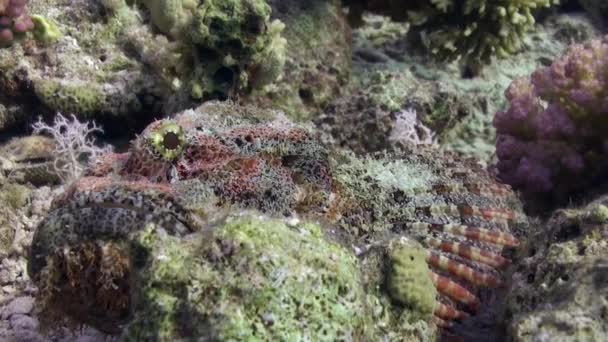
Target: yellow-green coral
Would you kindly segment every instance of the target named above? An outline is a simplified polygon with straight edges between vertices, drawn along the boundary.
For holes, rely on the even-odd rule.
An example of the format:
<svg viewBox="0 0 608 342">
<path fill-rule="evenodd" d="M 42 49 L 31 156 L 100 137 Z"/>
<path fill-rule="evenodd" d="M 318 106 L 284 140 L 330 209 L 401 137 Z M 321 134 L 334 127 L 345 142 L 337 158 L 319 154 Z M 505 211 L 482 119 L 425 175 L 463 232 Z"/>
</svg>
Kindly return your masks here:
<svg viewBox="0 0 608 342">
<path fill-rule="evenodd" d="M 51 20 L 45 18 L 39 15 L 32 15 L 31 18 L 35 25 L 33 33 L 36 39 L 46 44 L 51 44 L 57 42 L 61 38 L 62 34 L 56 24 Z"/>
<path fill-rule="evenodd" d="M 389 255 L 391 264 L 387 282 L 387 286 L 389 293 L 394 300 L 410 309 L 409 311 L 410 319 L 415 320 L 421 319 L 429 321 L 432 316 L 435 308 L 437 292 L 432 282 L 430 275 L 430 270 L 426 262 L 426 250 L 416 242 L 403 239 L 395 242 L 389 247 Z"/>
<path fill-rule="evenodd" d="M 190 50 L 195 63 L 193 73 L 183 76 L 179 83 L 188 84 L 190 89 L 190 95 L 196 99 L 225 98 L 232 96 L 236 91 L 247 92 L 249 88 L 259 88 L 273 81 L 281 74 L 285 60 L 285 39 L 280 36 L 284 25 L 270 19 L 271 7 L 263 0 L 209 0 L 205 1 L 187 0 L 149 0 L 144 2 L 150 13 L 152 21 L 159 30 L 181 42 L 184 50 Z"/>
<path fill-rule="evenodd" d="M 594 206 L 590 210 L 589 214 L 589 218 L 594 222 L 600 224 L 608 222 L 608 208 L 606 205 L 602 204 L 598 204 Z"/>
<path fill-rule="evenodd" d="M 164 33 L 173 37 L 177 37 L 182 34 L 186 34 L 183 31 L 192 19 L 192 14 L 198 4 L 198 0 L 144 0 L 143 3 L 149 8 L 152 20 L 156 27 Z"/>
<path fill-rule="evenodd" d="M 102 87 L 95 83 L 81 83 L 73 82 L 71 83 L 53 79 L 41 79 L 33 79 L 34 90 L 39 99 L 50 108 L 62 112 L 66 113 L 89 114 L 102 111 L 106 102 L 106 95 Z"/>
</svg>

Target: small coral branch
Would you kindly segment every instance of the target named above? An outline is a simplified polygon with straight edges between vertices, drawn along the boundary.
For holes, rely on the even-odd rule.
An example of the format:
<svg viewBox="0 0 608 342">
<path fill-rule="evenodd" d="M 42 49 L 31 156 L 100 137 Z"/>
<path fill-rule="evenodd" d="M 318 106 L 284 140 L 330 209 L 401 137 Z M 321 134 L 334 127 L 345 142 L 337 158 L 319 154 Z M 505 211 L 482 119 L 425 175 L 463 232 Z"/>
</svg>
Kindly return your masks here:
<svg viewBox="0 0 608 342">
<path fill-rule="evenodd" d="M 26 33 L 34 28 L 34 24 L 31 18 L 27 13 L 26 8 L 27 0 L 0 0 L 0 46 L 7 45 L 11 43 L 18 35 Z"/>
<path fill-rule="evenodd" d="M 395 123 L 390 135 L 389 140 L 395 142 L 400 142 L 407 145 L 433 145 L 435 142 L 435 138 L 434 133 L 417 118 L 417 112 L 413 109 L 410 108 L 397 113 Z"/>
<path fill-rule="evenodd" d="M 48 134 L 56 141 L 56 145 L 54 153 L 55 157 L 53 165 L 54 170 L 59 176 L 63 182 L 67 182 L 72 181 L 80 177 L 88 164 L 93 162 L 98 159 L 101 155 L 112 151 L 112 147 L 108 145 L 101 147 L 97 146 L 93 133 L 103 133 L 103 129 L 99 127 L 93 122 L 87 122 L 81 123 L 73 114 L 71 120 L 60 114 L 57 114 L 52 125 L 48 125 L 40 119 L 32 125 L 35 134 L 39 134 L 44 133 Z"/>
</svg>

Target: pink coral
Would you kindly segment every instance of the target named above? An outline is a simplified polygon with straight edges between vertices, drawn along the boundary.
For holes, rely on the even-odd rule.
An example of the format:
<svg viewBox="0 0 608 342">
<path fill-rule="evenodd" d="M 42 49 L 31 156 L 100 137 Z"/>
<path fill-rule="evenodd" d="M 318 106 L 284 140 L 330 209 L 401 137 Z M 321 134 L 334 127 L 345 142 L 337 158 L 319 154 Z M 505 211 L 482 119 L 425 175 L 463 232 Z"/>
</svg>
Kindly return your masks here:
<svg viewBox="0 0 608 342">
<path fill-rule="evenodd" d="M 504 94 L 510 102 L 510 107 L 505 111 L 496 113 L 494 124 L 497 130 L 497 149 L 499 178 L 528 194 L 547 194 L 562 200 L 601 181 L 608 166 L 607 146 L 608 116 L 608 37 L 571 46 L 567 52 L 550 66 L 535 71 L 530 77 L 514 80 Z"/>
<path fill-rule="evenodd" d="M 17 36 L 33 29 L 34 28 L 34 24 L 30 16 L 27 14 L 26 9 L 27 0 L 0 0 L 0 45 L 6 45 L 11 43 Z"/>
</svg>

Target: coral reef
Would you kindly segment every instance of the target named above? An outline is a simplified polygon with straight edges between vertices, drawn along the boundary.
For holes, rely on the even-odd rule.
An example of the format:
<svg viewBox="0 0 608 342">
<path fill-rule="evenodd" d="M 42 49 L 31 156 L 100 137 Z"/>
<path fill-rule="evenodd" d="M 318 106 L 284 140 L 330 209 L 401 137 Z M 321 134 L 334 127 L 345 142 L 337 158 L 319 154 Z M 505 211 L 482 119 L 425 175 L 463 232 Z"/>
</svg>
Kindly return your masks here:
<svg viewBox="0 0 608 342">
<path fill-rule="evenodd" d="M 322 113 L 325 106 L 336 97 L 347 92 L 347 85 L 349 81 L 352 55 L 350 29 L 344 17 L 339 0 L 312 0 L 304 2 L 296 0 L 269 0 L 272 10 L 272 18 L 279 20 L 285 24 L 283 35 L 287 41 L 284 74 L 274 83 L 254 93 L 240 101 L 245 104 L 257 104 L 265 107 L 282 110 L 291 117 L 300 120 L 313 118 Z"/>
<path fill-rule="evenodd" d="M 27 0 L 0 0 L 0 47 L 8 45 L 14 41 L 18 37 L 23 35 L 34 28 L 34 23 L 29 15 L 28 15 L 26 10 Z"/>
<path fill-rule="evenodd" d="M 520 51 L 524 46 L 525 34 L 534 26 L 535 20 L 533 14 L 536 10 L 558 4 L 560 0 L 533 0 L 529 1 L 509 0 L 492 1 L 476 0 L 462 2 L 449 0 L 443 1 L 419 1 L 415 2 L 374 0 L 344 0 L 345 4 L 350 6 L 349 16 L 352 22 L 362 22 L 361 13 L 366 10 L 390 16 L 393 20 L 404 20 L 411 24 L 412 30 L 411 34 L 418 43 L 426 48 L 434 55 L 441 59 L 453 59 L 461 57 L 471 64 L 476 64 L 481 61 L 487 62 L 494 56 L 505 57 Z"/>
<path fill-rule="evenodd" d="M 599 341 L 607 339 L 608 329 L 605 317 L 608 309 L 606 279 L 608 243 L 607 236 L 608 211 L 606 195 L 602 195 L 595 200 L 581 206 L 556 210 L 550 218 L 538 226 L 518 254 L 521 259 L 514 274 L 514 285 L 508 296 L 509 337 L 514 341 L 528 341 L 539 340 L 562 341 L 570 340 L 587 341 Z"/>
<path fill-rule="evenodd" d="M 606 340 L 608 303 L 604 300 L 608 217 L 606 120 L 608 37 L 574 45 L 560 58 L 568 45 L 596 38 L 606 25 L 604 0 L 569 0 L 559 7 L 556 0 L 187 0 L 0 0 L 0 341 L 239 340 L 398 341 Z M 521 193 L 529 210 L 571 202 L 570 207 L 553 212 L 552 217 L 532 218 L 522 213 Z M 93 136 L 113 145 L 114 152 L 96 142 Z"/>
<path fill-rule="evenodd" d="M 458 63 L 438 64 L 412 51 L 405 40 L 408 30 L 407 23 L 391 22 L 387 17 L 365 15 L 366 25 L 353 31 L 354 47 L 353 79 L 341 96 L 335 98 L 315 121 L 318 127 L 329 135 L 333 144 L 361 153 L 398 148 L 396 143 L 388 139 L 395 128 L 398 112 L 410 109 L 416 110 L 418 119 L 433 132 L 440 146 L 444 149 L 461 153 L 491 163 L 495 150 L 495 130 L 492 124 L 493 114 L 507 107 L 504 90 L 513 79 L 527 75 L 543 64 L 558 57 L 569 44 L 586 40 L 597 34 L 589 20 L 581 16 L 561 15 L 549 18 L 528 36 L 532 43 L 525 51 L 509 58 L 496 60 L 483 68 L 479 74 L 473 74 L 471 70 L 461 67 Z"/>
<path fill-rule="evenodd" d="M 500 179 L 520 190 L 527 196 L 544 195 L 556 201 L 565 201 L 573 194 L 601 182 L 607 169 L 608 142 L 605 133 L 608 128 L 605 73 L 608 68 L 608 40 L 598 39 L 585 44 L 575 44 L 550 66 L 539 69 L 529 77 L 514 81 L 505 93 L 510 103 L 509 110 L 495 114 L 494 123 L 498 135 L 496 145 L 499 162 L 497 166 Z"/>
<path fill-rule="evenodd" d="M 149 1 L 138 6 L 125 1 L 79 2 L 66 8 L 60 0 L 43 1 L 31 0 L 28 5 L 31 12 L 45 14 L 32 17 L 37 24 L 33 34 L 37 40 L 0 50 L 0 103 L 17 112 L 9 118 L 2 118 L 2 130 L 26 122 L 33 111 L 50 117 L 57 112 L 95 118 L 106 127 L 112 127 L 117 134 L 128 126 L 145 125 L 156 116 L 190 107 L 195 103 L 213 98 L 235 98 L 265 86 L 281 75 L 286 56 L 286 40 L 280 36 L 284 25 L 270 18 L 271 8 L 264 0 L 230 1 L 206 1 L 199 6 L 187 1 L 179 7 L 191 14 L 175 19 L 184 25 L 174 28 L 164 27 L 172 22 L 170 11 L 158 11 L 171 8 L 172 1 Z M 163 19 L 161 12 L 170 17 Z"/>
<path fill-rule="evenodd" d="M 45 14 L 32 16 L 37 25 L 33 33 L 37 40 L 0 50 L 0 130 L 26 124 L 34 112 L 50 117 L 57 112 L 89 119 L 93 117 L 116 134 L 124 133 L 128 126 L 139 131 L 154 118 L 185 109 L 207 100 L 229 98 L 244 103 L 282 109 L 290 116 L 305 119 L 316 116 L 328 102 L 343 91 L 349 76 L 351 58 L 349 28 L 344 19 L 339 1 L 310 1 L 305 4 L 298 2 L 253 0 L 241 1 L 144 1 L 137 4 L 125 1 L 110 0 L 94 2 L 78 2 L 66 8 L 59 0 L 30 0 L 29 12 Z"/>
<path fill-rule="evenodd" d="M 150 11 L 152 21 L 156 27 L 169 36 L 184 42 L 186 48 L 191 51 L 195 66 L 192 78 L 188 80 L 187 75 L 181 75 L 190 85 L 192 96 L 197 99 L 225 99 L 234 95 L 237 90 L 243 92 L 248 89 L 261 87 L 273 81 L 281 74 L 285 59 L 285 39 L 280 36 L 284 26 L 280 21 L 270 21 L 271 7 L 263 0 L 197 1 L 171 1 L 149 0 L 143 2 Z"/>
<path fill-rule="evenodd" d="M 417 2 L 346 0 L 345 3 L 350 6 L 350 21 L 361 22 L 361 13 L 365 10 L 387 15 L 396 20 L 404 20 L 411 24 L 412 30 L 411 34 L 418 43 L 426 48 L 434 55 L 441 59 L 452 59 L 461 57 L 474 65 L 480 61 L 487 62 L 494 56 L 505 57 L 520 51 L 524 46 L 525 35 L 534 25 L 535 21 L 533 13 L 537 9 L 558 4 L 559 0 L 543 0 L 521 1 L 503 0 L 490 2 L 485 0 L 467 1 L 463 4 L 455 1 L 427 1 Z"/>
<path fill-rule="evenodd" d="M 493 302 L 485 293 L 504 284 L 499 274 L 509 263 L 502 250 L 519 245 L 516 237 L 527 225 L 519 210 L 519 201 L 509 189 L 494 182 L 477 163 L 431 149 L 410 150 L 400 154 L 377 154 L 362 158 L 326 150 L 305 127 L 296 125 L 274 111 L 214 102 L 153 123 L 134 141 L 128 153 L 106 155 L 54 201 L 54 209 L 37 230 L 31 250 L 28 274 L 44 289 L 39 299 L 49 312 L 59 312 L 115 334 L 121 324 L 134 324 L 124 332 L 139 337 L 161 336 L 167 339 L 191 336 L 275 336 L 307 327 L 316 332 L 323 325 L 329 339 L 341 336 L 419 340 L 433 337 L 436 326 L 450 327 Z M 240 208 L 258 209 L 270 215 L 305 216 L 303 241 L 280 221 L 232 225 L 222 220 L 224 209 L 238 214 Z M 324 282 L 299 280 L 292 288 L 290 275 L 267 271 L 279 262 L 289 270 L 307 266 L 311 269 L 299 273 Z M 278 298 L 263 296 L 268 285 L 277 281 L 286 292 Z M 437 296 L 412 294 L 407 289 L 421 289 L 431 284 L 436 287 Z M 285 301 L 281 298 L 304 298 L 297 293 L 315 293 L 301 313 L 301 301 Z M 311 260 L 295 245 L 312 244 Z M 191 326 L 179 319 L 185 315 L 202 323 Z M 415 257 L 416 270 L 405 270 L 409 257 Z M 213 282 L 216 273 L 225 286 L 208 288 Z M 274 256 L 262 256 L 266 245 L 273 245 Z M 411 239 L 418 247 L 398 245 L 404 238 Z M 149 284 L 131 289 L 132 279 Z M 326 282 L 325 270 L 331 269 L 332 281 Z M 210 271 L 199 274 L 193 263 Z M 295 250 L 300 255 L 287 267 Z M 271 303 L 275 310 L 259 306 Z M 280 330 L 273 330 L 273 324 L 283 325 Z M 143 295 L 132 295 L 133 291 L 144 291 Z M 220 319 L 224 314 L 235 320 Z M 151 311 L 159 316 L 147 317 Z"/>
</svg>

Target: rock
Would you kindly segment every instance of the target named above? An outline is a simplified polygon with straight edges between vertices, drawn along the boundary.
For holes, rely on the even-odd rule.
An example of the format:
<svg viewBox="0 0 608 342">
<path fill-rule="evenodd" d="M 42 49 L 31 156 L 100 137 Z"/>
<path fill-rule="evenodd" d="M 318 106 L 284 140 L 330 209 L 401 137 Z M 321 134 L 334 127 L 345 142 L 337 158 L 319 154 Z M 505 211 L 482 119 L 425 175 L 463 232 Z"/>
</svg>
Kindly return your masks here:
<svg viewBox="0 0 608 342">
<path fill-rule="evenodd" d="M 28 314 L 32 311 L 34 304 L 34 297 L 19 297 L 12 300 L 7 306 L 3 308 L 1 318 L 6 319 L 10 318 L 14 315 L 19 315 Z"/>
<path fill-rule="evenodd" d="M 539 224 L 527 243 L 519 253 L 522 257 L 513 276 L 513 287 L 507 297 L 507 315 L 511 318 L 509 326 L 509 336 L 514 341 L 608 341 L 608 260 L 608 219 L 604 214 L 608 196 L 604 195 L 589 203 L 567 209 L 556 210 L 548 220 Z"/>
<path fill-rule="evenodd" d="M 34 318 L 27 315 L 19 314 L 15 314 L 10 317 L 10 321 L 11 327 L 15 330 L 20 331 L 18 330 L 35 331 L 38 327 L 38 321 Z"/>
</svg>

